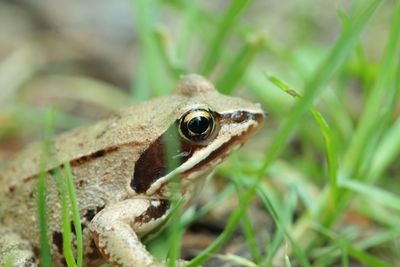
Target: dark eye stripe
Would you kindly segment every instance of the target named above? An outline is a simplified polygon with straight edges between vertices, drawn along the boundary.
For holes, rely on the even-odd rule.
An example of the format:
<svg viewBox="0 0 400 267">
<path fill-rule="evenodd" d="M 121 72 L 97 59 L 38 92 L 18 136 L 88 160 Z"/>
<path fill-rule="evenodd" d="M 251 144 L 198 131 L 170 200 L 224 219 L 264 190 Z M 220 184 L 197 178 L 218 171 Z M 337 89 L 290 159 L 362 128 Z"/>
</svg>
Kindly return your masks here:
<svg viewBox="0 0 400 267">
<path fill-rule="evenodd" d="M 145 193 L 152 185 L 156 181 L 168 174 L 166 151 L 166 140 L 171 136 L 178 136 L 178 141 L 179 151 L 174 155 L 172 160 L 179 160 L 178 165 L 182 164 L 191 158 L 194 153 L 200 149 L 204 148 L 207 142 L 212 140 L 213 133 L 218 132 L 219 124 L 215 120 L 220 116 L 209 111 L 204 109 L 196 109 L 189 111 L 183 115 L 181 119 L 172 124 L 163 134 L 147 147 L 135 164 L 133 176 L 130 182 L 131 187 L 137 194 Z M 208 123 L 207 128 L 203 124 L 205 119 Z"/>
<path fill-rule="evenodd" d="M 176 122 L 147 148 L 141 155 L 135 165 L 133 176 L 130 183 L 131 188 L 138 193 L 145 193 L 155 181 L 164 176 L 168 173 L 166 153 L 165 152 L 167 147 L 165 143 L 167 139 L 166 137 L 171 135 L 178 136 L 179 140 L 178 141 L 180 149 L 177 153 L 179 155 L 171 155 L 182 164 L 188 160 L 201 146 L 195 143 L 189 142 L 179 137 L 176 133 L 178 125 L 178 122 Z"/>
</svg>

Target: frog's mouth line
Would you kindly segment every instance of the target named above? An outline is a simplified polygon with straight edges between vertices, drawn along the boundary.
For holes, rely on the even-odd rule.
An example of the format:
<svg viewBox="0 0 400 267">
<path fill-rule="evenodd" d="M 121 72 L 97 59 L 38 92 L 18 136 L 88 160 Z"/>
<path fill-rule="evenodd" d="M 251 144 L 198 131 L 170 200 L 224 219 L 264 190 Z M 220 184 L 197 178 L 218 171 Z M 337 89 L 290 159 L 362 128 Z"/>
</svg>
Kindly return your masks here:
<svg viewBox="0 0 400 267">
<path fill-rule="evenodd" d="M 156 191 L 163 187 L 162 185 L 169 182 L 172 177 L 180 176 L 185 177 L 190 181 L 199 177 L 203 177 L 210 169 L 223 161 L 223 159 L 227 157 L 232 149 L 239 147 L 257 131 L 261 126 L 264 120 L 264 114 L 258 113 L 249 115 L 249 120 L 237 122 L 233 121 L 232 123 L 245 123 L 247 124 L 233 129 L 238 133 L 235 135 L 231 135 L 231 128 L 216 136 L 215 141 L 202 149 L 201 146 L 196 149 L 190 151 L 182 165 L 170 172 L 163 175 L 147 175 L 145 183 L 141 183 L 148 186 L 139 189 L 136 185 L 140 185 L 140 179 L 134 179 L 142 177 L 139 175 L 133 179 L 131 184 L 136 192 L 151 195 Z M 161 173 L 166 173 L 165 165 L 163 162 L 164 156 L 159 154 L 159 145 L 155 145 L 154 150 L 161 159 L 159 164 L 165 167 Z M 153 166 L 147 166 L 146 164 L 145 172 L 151 171 Z M 198 162 L 193 162 L 193 160 L 196 156 L 200 158 Z M 153 163 L 153 165 L 157 166 L 157 161 L 148 160 Z M 225 120 L 231 120 L 229 115 L 227 113 Z M 153 178 L 150 184 L 149 182 L 149 176 Z M 152 159 L 157 158 L 151 155 Z"/>
</svg>

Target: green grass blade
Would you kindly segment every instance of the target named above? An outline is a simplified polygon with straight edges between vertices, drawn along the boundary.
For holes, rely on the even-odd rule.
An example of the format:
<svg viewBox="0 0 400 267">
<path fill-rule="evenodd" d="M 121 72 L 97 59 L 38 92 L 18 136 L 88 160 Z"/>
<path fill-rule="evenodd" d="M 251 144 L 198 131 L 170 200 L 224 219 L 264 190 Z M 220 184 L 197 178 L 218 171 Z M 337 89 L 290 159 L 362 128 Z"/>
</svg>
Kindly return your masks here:
<svg viewBox="0 0 400 267">
<path fill-rule="evenodd" d="M 184 16 L 183 21 L 176 45 L 175 55 L 178 66 L 185 66 L 185 61 L 188 57 L 188 54 L 192 37 L 194 37 L 193 31 L 199 23 L 199 19 L 200 13 L 198 0 L 194 0 L 190 1 L 183 1 Z"/>
<path fill-rule="evenodd" d="M 400 151 L 400 119 L 397 119 L 393 126 L 386 130 L 386 132 L 382 139 L 382 140 L 378 146 L 373 158 L 371 161 L 371 168 L 369 172 L 368 179 L 367 177 L 368 182 L 375 182 L 381 175 L 386 168 L 395 160 L 398 155 Z M 399 83 L 399 89 L 400 87 L 400 81 Z M 398 70 L 400 71 L 400 66 Z M 400 72 L 399 76 L 400 78 Z"/>
<path fill-rule="evenodd" d="M 216 65 L 222 53 L 222 48 L 228 35 L 240 14 L 249 6 L 251 0 L 232 0 L 227 11 L 222 18 L 218 25 L 214 36 L 210 42 L 206 55 L 205 60 L 202 64 L 200 68 L 200 73 L 206 76 L 210 74 Z"/>
<path fill-rule="evenodd" d="M 336 150 L 333 143 L 333 134 L 328 124 L 319 111 L 315 108 L 311 106 L 311 112 L 314 118 L 318 124 L 321 130 L 324 139 L 327 158 L 328 169 L 328 173 L 330 189 L 334 199 L 336 199 L 337 185 L 337 159 Z M 272 76 L 268 76 L 269 80 L 279 88 L 290 95 L 296 98 L 301 96 L 296 90 L 291 88 L 285 83 L 279 79 Z"/>
<path fill-rule="evenodd" d="M 47 176 L 45 172 L 41 172 L 38 177 L 37 192 L 38 217 L 39 224 L 40 238 L 40 244 L 41 250 L 40 261 L 42 266 L 49 267 L 51 266 L 51 258 L 49 242 L 48 229 L 48 218 L 46 204 L 47 186 L 46 180 Z"/>
<path fill-rule="evenodd" d="M 216 83 L 216 87 L 224 94 L 231 94 L 235 87 L 242 78 L 245 72 L 248 70 L 249 66 L 254 58 L 259 52 L 263 46 L 265 41 L 262 36 L 254 36 L 246 43 L 238 54 L 228 66 L 227 70 L 220 78 Z"/>
<path fill-rule="evenodd" d="M 40 252 L 40 258 L 41 266 L 46 267 L 52 266 L 51 251 L 49 243 L 48 222 L 47 205 L 46 201 L 47 193 L 47 165 L 50 159 L 51 152 L 52 140 L 54 124 L 54 110 L 50 108 L 46 111 L 44 124 L 43 131 L 43 140 L 42 159 L 40 165 L 40 173 L 38 177 L 37 186 L 37 195 L 38 217 L 39 232 Z"/>
<path fill-rule="evenodd" d="M 361 250 L 360 250 L 349 244 L 348 245 L 348 252 L 351 257 L 356 259 L 360 262 L 368 266 L 375 267 L 393 267 L 393 265 L 386 262 Z"/>
<path fill-rule="evenodd" d="M 78 267 L 82 267 L 83 265 L 83 241 L 82 230 L 79 211 L 78 203 L 75 188 L 73 182 L 73 178 L 70 164 L 69 162 L 65 162 L 64 167 L 65 165 L 65 174 L 68 193 L 71 206 L 74 227 L 76 236 L 77 244 L 77 259 L 76 266 Z"/>
<path fill-rule="evenodd" d="M 290 222 L 286 221 L 290 219 L 291 218 L 282 218 L 281 215 L 274 206 L 266 193 L 266 192 L 261 189 L 258 189 L 257 191 L 266 208 L 271 216 L 274 222 L 278 229 L 280 229 L 284 234 L 292 247 L 293 251 L 301 266 L 311 266 L 301 248 L 296 242 L 293 238 L 290 232 L 289 232 L 287 224 Z M 288 212 L 289 211 L 291 212 L 292 208 L 289 208 Z M 286 217 L 288 217 L 287 214 Z"/>
<path fill-rule="evenodd" d="M 366 197 L 375 199 L 375 201 L 387 207 L 389 207 L 400 212 L 400 197 L 397 196 L 389 192 L 374 186 L 366 185 L 367 184 L 354 180 L 350 180 L 346 179 L 339 182 L 341 187 L 342 187 L 366 196 Z"/>
<path fill-rule="evenodd" d="M 366 107 L 361 118 L 359 125 L 350 143 L 350 147 L 344 159 L 344 171 L 347 177 L 353 177 L 359 168 L 370 140 L 376 131 L 376 125 L 379 124 L 382 114 L 381 109 L 386 96 L 390 90 L 397 90 L 393 84 L 395 77 L 400 48 L 400 2 L 397 2 L 394 13 L 391 32 L 390 31 L 389 40 L 386 47 L 383 62 L 376 82 L 368 96 L 365 106 Z"/>
<path fill-rule="evenodd" d="M 70 212 L 68 202 L 68 198 L 67 189 L 64 180 L 58 168 L 55 173 L 55 178 L 58 189 L 60 196 L 61 209 L 62 227 L 63 251 L 66 262 L 68 267 L 76 267 L 76 264 L 71 245 L 72 245 L 72 237 L 70 221 Z"/>
<path fill-rule="evenodd" d="M 349 267 L 349 259 L 347 249 L 343 248 L 341 248 L 341 259 L 342 267 Z"/>
<path fill-rule="evenodd" d="M 152 92 L 156 95 L 164 95 L 168 93 L 169 88 L 171 88 L 170 81 L 168 80 L 163 68 L 162 58 L 157 47 L 157 43 L 154 37 L 154 21 L 156 17 L 154 13 L 156 11 L 155 4 L 159 2 L 155 0 L 130 0 L 133 11 L 139 44 L 143 53 L 140 59 L 142 68 L 139 75 L 135 76 L 136 81 L 133 90 L 133 94 L 136 100 L 142 100 L 150 98 L 149 92 Z"/>
<path fill-rule="evenodd" d="M 235 192 L 234 188 L 235 187 L 231 184 L 225 187 L 223 191 L 219 193 L 216 197 L 209 201 L 206 205 L 202 206 L 199 210 L 196 210 L 195 214 L 189 218 L 183 218 L 183 220 L 181 220 L 181 228 L 186 228 L 194 222 L 199 220 L 199 219 L 205 215 L 210 211 L 215 208 Z"/>
<path fill-rule="evenodd" d="M 181 199 L 181 180 L 179 174 L 171 178 L 169 185 L 169 189 L 172 193 L 172 196 L 170 197 L 171 205 L 171 209 L 169 221 L 171 222 L 168 228 L 169 244 L 168 263 L 168 267 L 173 267 L 176 265 L 176 261 L 180 258 L 180 243 L 182 232 L 180 220 L 182 214 Z M 179 151 L 178 137 L 178 133 L 176 131 L 172 131 L 167 134 L 163 135 L 164 139 L 163 141 L 166 146 L 165 151 L 165 158 L 167 165 L 167 173 L 173 172 L 179 165 L 179 161 L 177 157 L 175 157 L 176 151 Z"/>
<path fill-rule="evenodd" d="M 333 195 L 333 199 L 336 199 L 337 189 L 337 161 L 336 150 L 333 143 L 333 135 L 331 130 L 328 124 L 323 117 L 320 112 L 314 108 L 311 111 L 315 119 L 319 125 L 321 129 L 324 139 L 326 147 L 327 160 L 328 166 L 328 171 L 329 183 L 331 191 Z"/>
<path fill-rule="evenodd" d="M 292 266 L 290 260 L 289 256 L 287 255 L 285 255 L 285 267 L 291 267 Z"/>
<path fill-rule="evenodd" d="M 156 31 L 154 34 L 154 38 L 156 42 L 159 53 L 161 57 L 162 63 L 164 67 L 168 72 L 174 79 L 176 81 L 178 80 L 181 75 L 186 73 L 186 70 L 182 67 L 179 66 L 171 57 L 168 52 L 166 41 L 166 37 L 164 33 L 160 31 Z M 167 89 L 169 88 L 164 88 Z"/>
<path fill-rule="evenodd" d="M 248 215 L 248 211 L 245 211 L 243 215 L 242 222 L 242 227 L 244 235 L 248 244 L 248 247 L 255 263 L 259 263 L 261 259 L 261 256 L 259 251 L 257 245 L 256 235 L 253 229 L 252 223 Z M 239 201 L 241 201 L 244 196 L 244 190 L 245 186 L 241 181 L 239 175 L 238 175 L 233 179 L 236 189 L 237 193 L 239 197 Z"/>
<path fill-rule="evenodd" d="M 381 267 L 388 267 L 392 265 L 368 253 L 363 251 L 357 247 L 352 244 L 341 235 L 339 235 L 329 229 L 319 226 L 315 225 L 315 230 L 328 237 L 334 241 L 341 249 L 345 251 L 347 258 L 347 254 L 352 258 L 357 260 L 361 263 L 365 264 L 366 266 Z"/>
<path fill-rule="evenodd" d="M 181 209 L 178 202 L 172 204 L 175 206 L 175 210 L 173 215 L 170 217 L 171 223 L 168 229 L 168 235 L 170 240 L 169 243 L 170 244 L 168 256 L 168 267 L 172 267 L 176 266 L 176 261 L 179 259 L 180 255 L 180 246 L 181 242 L 180 242 L 182 235 L 182 230 L 180 227 L 179 219 L 181 214 Z"/>
<path fill-rule="evenodd" d="M 270 249 L 268 250 L 266 250 L 266 255 L 267 255 L 263 261 L 262 262 L 261 266 L 272 266 L 272 262 L 273 258 L 275 255 L 284 239 L 284 230 L 282 227 L 278 227 L 276 232 L 274 233 L 274 237 L 271 243 Z"/>
<path fill-rule="evenodd" d="M 400 226 L 399 228 L 397 224 L 396 226 L 391 229 L 385 229 L 385 231 L 381 233 L 377 233 L 371 236 L 364 240 L 360 241 L 357 247 L 358 247 L 363 250 L 370 250 L 381 245 L 382 245 L 386 244 L 391 241 L 396 242 L 396 241 L 400 236 Z"/>
<path fill-rule="evenodd" d="M 397 227 L 400 220 L 400 213 L 395 213 L 391 210 L 387 209 L 382 209 L 382 205 L 378 203 L 376 203 L 374 199 L 363 199 L 365 200 L 361 203 L 357 203 L 357 211 L 364 216 L 365 216 L 374 222 L 385 227 Z"/>
<path fill-rule="evenodd" d="M 300 97 L 300 94 L 295 90 L 289 87 L 286 83 L 274 76 L 269 75 L 267 76 L 270 82 L 271 82 L 275 85 L 280 89 L 286 93 L 290 95 L 295 98 Z"/>
<path fill-rule="evenodd" d="M 257 244 L 256 234 L 254 231 L 252 223 L 249 216 L 247 212 L 245 212 L 243 217 L 242 220 L 243 231 L 251 254 L 254 262 L 258 264 L 261 260 L 261 255 L 258 249 Z"/>
<path fill-rule="evenodd" d="M 232 266 L 251 267 L 255 267 L 259 266 L 246 258 L 233 254 L 225 254 L 227 255 L 222 255 L 218 257 L 222 259 L 227 263 L 228 266 Z M 229 264 L 230 263 L 232 264 Z"/>
</svg>

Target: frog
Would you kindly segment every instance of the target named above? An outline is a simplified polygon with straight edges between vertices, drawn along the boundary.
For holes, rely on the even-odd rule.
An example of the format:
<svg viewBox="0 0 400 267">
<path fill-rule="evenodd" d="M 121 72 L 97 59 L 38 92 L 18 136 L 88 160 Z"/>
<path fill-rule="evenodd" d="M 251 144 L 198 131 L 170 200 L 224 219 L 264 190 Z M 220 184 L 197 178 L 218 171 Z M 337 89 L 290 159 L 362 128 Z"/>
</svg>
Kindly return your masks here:
<svg viewBox="0 0 400 267">
<path fill-rule="evenodd" d="M 88 126 L 84 126 L 59 134 L 53 138 L 53 160 L 44 165 L 40 163 L 43 155 L 41 142 L 33 143 L 15 155 L 0 171 L 0 267 L 13 252 L 17 256 L 13 266 L 24 267 L 39 266 L 40 250 L 37 200 L 37 182 L 40 174 L 45 172 L 47 187 L 46 202 L 48 218 L 48 233 L 53 266 L 66 266 L 62 243 L 62 223 L 60 209 L 59 192 L 56 182 L 56 170 L 64 170 L 66 161 L 70 165 L 81 221 L 83 240 L 84 266 L 99 266 L 104 263 L 121 267 L 164 266 L 165 262 L 156 260 L 146 248 L 142 241 L 146 236 L 156 233 L 167 221 L 173 211 L 171 196 L 179 195 L 179 205 L 186 209 L 203 188 L 206 180 L 231 152 L 239 148 L 262 127 L 266 115 L 260 105 L 239 97 L 222 95 L 209 80 L 197 74 L 188 74 L 181 77 L 170 95 L 158 97 L 126 108 L 112 116 Z M 166 153 L 168 136 L 174 136 L 176 145 L 172 153 Z M 173 158 L 176 163 L 171 169 L 167 162 Z M 179 183 L 179 187 L 172 187 L 172 183 Z M 75 232 L 71 221 L 74 240 Z"/>
</svg>

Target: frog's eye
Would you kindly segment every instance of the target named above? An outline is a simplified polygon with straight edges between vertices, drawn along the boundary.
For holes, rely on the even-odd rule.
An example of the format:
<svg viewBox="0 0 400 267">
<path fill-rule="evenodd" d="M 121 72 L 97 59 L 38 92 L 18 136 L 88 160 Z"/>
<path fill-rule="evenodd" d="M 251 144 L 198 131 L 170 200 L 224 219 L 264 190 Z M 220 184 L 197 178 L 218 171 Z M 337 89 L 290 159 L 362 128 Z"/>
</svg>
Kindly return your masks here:
<svg viewBox="0 0 400 267">
<path fill-rule="evenodd" d="M 185 113 L 181 118 L 179 124 L 179 132 L 182 137 L 190 141 L 196 142 L 200 142 L 205 140 L 213 133 L 215 126 L 215 119 L 213 115 L 209 110 L 201 109 L 194 109 Z"/>
</svg>

